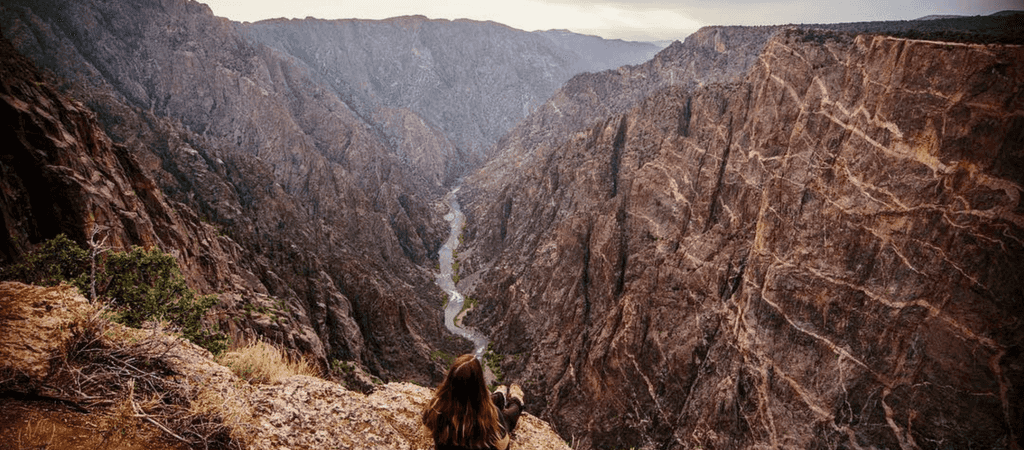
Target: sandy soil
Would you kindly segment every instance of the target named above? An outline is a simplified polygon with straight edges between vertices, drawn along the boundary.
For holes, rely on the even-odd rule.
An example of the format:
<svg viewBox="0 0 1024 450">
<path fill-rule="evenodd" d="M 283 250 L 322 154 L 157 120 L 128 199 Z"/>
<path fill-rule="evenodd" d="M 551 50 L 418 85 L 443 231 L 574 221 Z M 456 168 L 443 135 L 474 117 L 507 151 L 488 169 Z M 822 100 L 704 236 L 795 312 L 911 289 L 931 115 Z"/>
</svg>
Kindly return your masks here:
<svg viewBox="0 0 1024 450">
<path fill-rule="evenodd" d="M 153 426 L 133 418 L 100 413 L 83 413 L 70 406 L 54 401 L 0 398 L 0 447 L 13 450 L 43 449 L 54 450 L 187 450 L 188 447 L 174 440 Z"/>
</svg>

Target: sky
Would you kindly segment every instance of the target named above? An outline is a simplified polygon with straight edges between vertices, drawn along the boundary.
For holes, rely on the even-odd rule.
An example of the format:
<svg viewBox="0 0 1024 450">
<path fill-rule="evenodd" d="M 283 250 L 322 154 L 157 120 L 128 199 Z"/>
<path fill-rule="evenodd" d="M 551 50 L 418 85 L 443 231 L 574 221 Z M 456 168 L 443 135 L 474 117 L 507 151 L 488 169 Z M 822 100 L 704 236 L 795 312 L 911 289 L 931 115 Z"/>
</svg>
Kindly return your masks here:
<svg viewBox="0 0 1024 450">
<path fill-rule="evenodd" d="M 914 19 L 929 15 L 985 15 L 1006 9 L 1024 9 L 1024 0 L 849 0 L 837 2 L 818 0 L 629 0 L 607 1 L 551 0 L 433 0 L 197 0 L 209 5 L 216 15 L 239 21 L 255 21 L 272 18 L 297 18 L 314 17 L 324 19 L 381 19 L 405 15 L 423 15 L 433 19 L 460 19 L 489 20 L 527 31 L 561 29 L 613 39 L 648 41 L 681 39 L 704 25 L 769 25 L 795 23 L 824 23 Z"/>
</svg>

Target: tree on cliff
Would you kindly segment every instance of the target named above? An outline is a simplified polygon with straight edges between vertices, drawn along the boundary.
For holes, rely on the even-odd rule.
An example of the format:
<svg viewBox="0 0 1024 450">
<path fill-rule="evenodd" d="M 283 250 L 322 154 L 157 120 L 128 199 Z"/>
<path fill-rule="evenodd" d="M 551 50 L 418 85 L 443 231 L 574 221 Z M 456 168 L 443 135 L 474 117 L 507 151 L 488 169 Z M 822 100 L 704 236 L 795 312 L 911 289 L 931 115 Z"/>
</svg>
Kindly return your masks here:
<svg viewBox="0 0 1024 450">
<path fill-rule="evenodd" d="M 227 339 L 216 327 L 208 327 L 202 323 L 203 315 L 219 301 L 216 295 L 199 296 L 186 284 L 175 259 L 157 248 L 147 250 L 137 246 L 128 251 L 104 251 L 91 253 L 62 234 L 45 242 L 28 254 L 23 262 L 6 267 L 0 267 L 0 280 L 11 280 L 46 286 L 53 286 L 63 283 L 74 285 L 81 293 L 92 292 L 95 297 L 108 303 L 113 311 L 113 320 L 125 325 L 137 328 L 150 321 L 165 321 L 180 331 L 183 337 L 217 354 L 226 349 Z"/>
</svg>

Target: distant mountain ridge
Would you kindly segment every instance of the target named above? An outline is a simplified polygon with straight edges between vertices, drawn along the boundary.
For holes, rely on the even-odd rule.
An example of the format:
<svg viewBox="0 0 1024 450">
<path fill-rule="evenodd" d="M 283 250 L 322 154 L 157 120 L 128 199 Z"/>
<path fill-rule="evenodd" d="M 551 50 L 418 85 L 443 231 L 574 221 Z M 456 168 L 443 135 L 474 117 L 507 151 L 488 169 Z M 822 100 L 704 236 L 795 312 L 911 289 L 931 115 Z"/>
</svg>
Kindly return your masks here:
<svg viewBox="0 0 1024 450">
<path fill-rule="evenodd" d="M 235 25 L 251 42 L 268 46 L 290 56 L 338 94 L 362 118 L 376 127 L 397 150 L 401 158 L 433 184 L 447 183 L 484 161 L 493 143 L 544 101 L 572 76 L 581 72 L 593 72 L 646 61 L 659 50 L 654 45 L 605 39 L 561 31 L 527 33 L 498 23 L 467 20 L 428 19 L 423 16 L 405 16 L 382 20 L 276 19 Z"/>
<path fill-rule="evenodd" d="M 954 19 L 970 17 L 972 16 L 958 15 L 944 15 L 940 14 L 938 15 L 929 15 L 913 19 L 921 21 L 926 20 L 949 19 Z M 991 17 L 1006 16 L 1010 16 L 1022 13 L 1024 13 L 1024 10 L 1004 10 L 987 15 Z"/>
<path fill-rule="evenodd" d="M 925 20 L 948 19 L 953 19 L 957 18 L 968 17 L 961 15 L 929 15 L 913 19 L 914 20 L 921 21 Z"/>
</svg>

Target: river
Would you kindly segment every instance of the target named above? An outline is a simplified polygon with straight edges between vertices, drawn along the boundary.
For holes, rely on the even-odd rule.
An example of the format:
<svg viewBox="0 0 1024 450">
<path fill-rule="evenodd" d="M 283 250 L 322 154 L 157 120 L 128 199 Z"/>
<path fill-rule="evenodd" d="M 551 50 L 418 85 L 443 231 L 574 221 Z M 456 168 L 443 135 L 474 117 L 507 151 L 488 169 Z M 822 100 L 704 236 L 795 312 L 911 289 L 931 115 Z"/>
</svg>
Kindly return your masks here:
<svg viewBox="0 0 1024 450">
<path fill-rule="evenodd" d="M 450 223 L 450 234 L 448 239 L 439 251 L 440 273 L 437 278 L 437 283 L 447 294 L 449 299 L 444 310 L 444 322 L 447 329 L 453 333 L 470 340 L 474 345 L 474 355 L 481 360 L 489 342 L 488 338 L 478 331 L 472 328 L 465 328 L 455 324 L 455 319 L 461 311 L 465 300 L 464 296 L 456 290 L 456 285 L 453 279 L 453 253 L 459 244 L 459 240 L 465 221 L 465 217 L 457 200 L 457 194 L 460 188 L 456 187 L 445 196 L 445 201 L 448 205 L 450 210 L 443 218 Z"/>
</svg>

